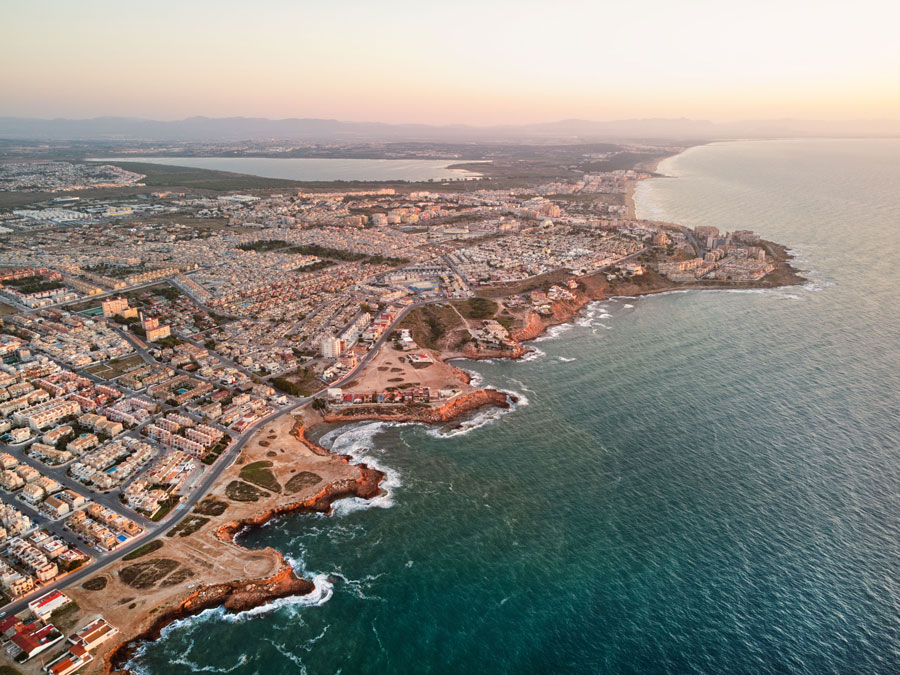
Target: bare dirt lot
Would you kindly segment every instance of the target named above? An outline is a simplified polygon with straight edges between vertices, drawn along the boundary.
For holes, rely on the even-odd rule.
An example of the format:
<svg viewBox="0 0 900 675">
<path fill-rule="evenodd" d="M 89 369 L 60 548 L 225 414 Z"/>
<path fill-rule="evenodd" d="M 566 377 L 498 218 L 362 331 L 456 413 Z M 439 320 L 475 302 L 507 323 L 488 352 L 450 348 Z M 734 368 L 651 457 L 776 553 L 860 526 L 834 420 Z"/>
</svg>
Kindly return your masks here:
<svg viewBox="0 0 900 675">
<path fill-rule="evenodd" d="M 391 343 L 387 342 L 382 347 L 371 363 L 358 378 L 352 389 L 355 392 L 371 392 L 380 391 L 388 387 L 408 388 L 421 386 L 436 389 L 457 389 L 465 393 L 474 389 L 467 384 L 467 377 L 458 368 L 438 360 L 438 354 L 427 350 L 415 350 L 415 353 L 428 353 L 435 359 L 434 363 L 427 365 L 414 365 L 409 362 L 407 353 L 395 349 Z"/>
<path fill-rule="evenodd" d="M 136 560 L 117 562 L 65 592 L 79 603 L 78 627 L 95 614 L 101 614 L 120 629 L 122 640 L 135 634 L 160 611 L 177 603 L 199 585 L 269 577 L 282 568 L 282 557 L 272 549 L 249 550 L 230 542 L 223 542 L 215 537 L 216 530 L 226 523 L 255 516 L 277 506 L 305 500 L 315 495 L 330 483 L 356 479 L 360 474 L 359 469 L 334 456 L 316 454 L 290 434 L 296 419 L 286 413 L 268 423 L 248 442 L 235 464 L 225 471 L 215 487 L 175 529 L 174 536 L 162 538 L 165 545 Z M 284 490 L 281 495 L 241 480 L 240 475 L 255 464 L 249 475 L 259 479 L 259 469 L 265 469 Z M 256 502 L 236 498 L 232 484 L 242 485 L 254 491 Z M 101 650 L 88 672 L 95 672 L 102 662 L 102 655 L 115 644 L 115 639 Z"/>
</svg>

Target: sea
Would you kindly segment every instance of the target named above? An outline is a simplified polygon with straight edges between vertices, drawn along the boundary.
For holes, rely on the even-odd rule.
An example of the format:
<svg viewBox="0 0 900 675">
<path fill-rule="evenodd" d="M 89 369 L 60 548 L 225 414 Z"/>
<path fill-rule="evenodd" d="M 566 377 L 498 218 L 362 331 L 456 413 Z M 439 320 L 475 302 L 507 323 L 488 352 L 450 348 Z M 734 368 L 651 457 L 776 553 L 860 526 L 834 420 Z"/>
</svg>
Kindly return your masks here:
<svg viewBox="0 0 900 675">
<path fill-rule="evenodd" d="M 681 292 L 592 303 L 581 317 L 532 342 L 533 353 L 522 362 L 457 362 L 485 384 L 513 392 L 519 401 L 509 411 L 481 410 L 457 429 L 365 422 L 329 431 L 321 442 L 388 472 L 387 493 L 372 501 L 340 501 L 333 515 L 287 516 L 241 538 L 246 547 L 274 546 L 316 584 L 316 593 L 232 616 L 217 608 L 167 627 L 162 638 L 143 647 L 130 665 L 142 673 L 334 674 L 371 673 L 744 673 L 851 674 L 900 672 L 900 146 L 900 140 L 789 140 L 713 144 L 691 148 L 659 165 L 661 176 L 641 183 L 635 196 L 640 217 L 730 229 L 751 229 L 790 248 L 808 283 L 771 290 Z"/>
<path fill-rule="evenodd" d="M 158 157 L 131 156 L 127 157 L 93 158 L 89 161 L 108 162 L 134 162 L 231 172 L 269 178 L 303 181 L 409 181 L 456 180 L 478 178 L 480 174 L 466 170 L 447 168 L 463 160 L 301 158 L 215 157 Z"/>
</svg>

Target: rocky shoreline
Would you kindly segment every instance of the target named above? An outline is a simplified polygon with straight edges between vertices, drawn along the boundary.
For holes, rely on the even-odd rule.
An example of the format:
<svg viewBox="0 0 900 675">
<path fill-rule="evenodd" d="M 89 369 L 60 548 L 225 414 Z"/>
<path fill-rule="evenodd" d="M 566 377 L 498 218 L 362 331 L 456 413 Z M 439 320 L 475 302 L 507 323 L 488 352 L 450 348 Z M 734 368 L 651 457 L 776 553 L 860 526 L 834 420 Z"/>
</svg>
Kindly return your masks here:
<svg viewBox="0 0 900 675">
<path fill-rule="evenodd" d="M 291 596 L 309 594 L 314 588 L 313 582 L 297 577 L 290 566 L 285 565 L 284 569 L 268 579 L 249 581 L 239 581 L 203 587 L 187 597 L 176 607 L 161 614 L 143 632 L 116 646 L 107 656 L 103 673 L 128 673 L 127 664 L 134 656 L 142 643 L 156 640 L 160 637 L 164 628 L 174 622 L 197 615 L 206 610 L 222 606 L 229 612 L 240 612 L 261 606 L 275 599 Z"/>
<path fill-rule="evenodd" d="M 175 607 L 162 613 L 146 628 L 126 642 L 119 643 L 106 657 L 104 672 L 129 672 L 126 666 L 136 653 L 141 643 L 158 639 L 164 628 L 173 622 L 194 616 L 206 610 L 222 606 L 229 612 L 243 612 L 285 597 L 307 595 L 315 589 L 313 583 L 298 576 L 279 552 L 275 551 L 282 564 L 281 570 L 266 579 L 236 581 L 202 587 L 189 595 Z M 252 518 L 240 519 L 219 527 L 214 534 L 218 540 L 238 546 L 234 537 L 245 531 L 263 526 L 274 518 L 293 513 L 329 513 L 335 501 L 351 497 L 369 499 L 378 495 L 385 473 L 360 464 L 361 475 L 358 479 L 330 483 L 318 493 L 309 499 L 269 509 Z M 331 454 L 307 440 L 301 426 L 295 436 L 311 449 L 315 446 L 317 454 Z M 351 457 L 339 455 L 345 462 L 350 463 Z"/>
<path fill-rule="evenodd" d="M 760 282 L 743 284 L 691 283 L 673 283 L 657 275 L 635 281 L 610 285 L 601 274 L 583 278 L 573 299 L 553 302 L 551 315 L 542 316 L 530 309 L 524 317 L 524 325 L 510 335 L 518 343 L 516 349 L 505 351 L 468 349 L 461 354 L 439 354 L 442 360 L 461 357 L 474 360 L 493 358 L 520 359 L 530 351 L 520 343 L 536 339 L 551 327 L 572 321 L 588 303 L 618 297 L 637 297 L 681 290 L 717 290 L 739 288 L 772 288 L 800 284 L 806 281 L 788 262 L 792 257 L 784 247 L 770 242 L 764 242 L 777 256 L 777 269 Z M 106 657 L 105 672 L 122 672 L 143 642 L 157 639 L 165 627 L 175 621 L 197 615 L 204 610 L 221 606 L 230 612 L 246 611 L 280 598 L 308 594 L 314 590 L 313 582 L 298 577 L 277 551 L 283 565 L 280 571 L 266 579 L 229 582 L 202 587 L 185 598 L 180 604 L 160 615 L 138 635 L 120 644 Z M 496 389 L 486 388 L 468 392 L 437 408 L 397 408 L 365 404 L 347 409 L 347 414 L 323 414 L 320 422 L 343 424 L 362 421 L 441 424 L 489 405 L 508 409 L 515 398 Z M 333 482 L 309 499 L 269 509 L 254 517 L 236 520 L 219 527 L 214 534 L 219 540 L 237 545 L 234 537 L 248 529 L 261 527 L 274 518 L 291 513 L 329 513 L 335 500 L 351 497 L 369 499 L 379 494 L 383 473 L 360 464 L 361 475 L 358 479 Z M 307 438 L 307 427 L 297 420 L 290 434 L 317 455 L 333 454 Z M 345 455 L 337 455 L 349 464 L 352 458 Z"/>
<path fill-rule="evenodd" d="M 473 391 L 462 395 L 438 408 L 402 409 L 396 414 L 390 414 L 387 407 L 374 405 L 362 405 L 349 409 L 347 415 L 323 415 L 323 421 L 327 423 L 343 423 L 361 421 L 414 422 L 429 424 L 438 424 L 448 422 L 462 415 L 488 405 L 506 408 L 510 406 L 509 395 L 496 389 L 486 388 Z"/>
<path fill-rule="evenodd" d="M 585 306 L 592 302 L 602 301 L 617 297 L 640 297 L 675 291 L 707 290 L 758 289 L 775 288 L 802 284 L 808 282 L 789 262 L 793 257 L 783 246 L 770 242 L 762 242 L 776 254 L 776 269 L 758 282 L 734 283 L 717 282 L 673 283 L 656 274 L 643 281 L 611 286 L 604 282 L 596 283 L 598 275 L 583 279 L 583 287 L 574 292 L 574 300 L 559 300 L 552 303 L 552 313 L 544 317 L 531 310 L 526 314 L 523 326 L 510 335 L 516 342 L 523 343 L 540 337 L 551 327 L 573 321 Z M 529 351 L 519 343 L 518 349 L 504 352 L 483 350 L 461 355 L 472 360 L 497 358 L 520 359 Z"/>
</svg>

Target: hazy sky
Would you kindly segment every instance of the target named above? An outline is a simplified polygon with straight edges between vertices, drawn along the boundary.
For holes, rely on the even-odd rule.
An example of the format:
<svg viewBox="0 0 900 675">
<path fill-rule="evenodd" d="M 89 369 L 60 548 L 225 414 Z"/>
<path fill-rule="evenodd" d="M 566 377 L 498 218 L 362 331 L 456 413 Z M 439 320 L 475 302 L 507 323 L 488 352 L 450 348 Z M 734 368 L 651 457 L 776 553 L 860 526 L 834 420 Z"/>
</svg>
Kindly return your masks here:
<svg viewBox="0 0 900 675">
<path fill-rule="evenodd" d="M 0 0 L 0 115 L 62 117 L 121 115 L 168 119 L 196 116 L 321 117 L 363 121 L 488 124 L 549 121 L 566 118 L 603 120 L 638 117 L 687 117 L 727 121 L 752 118 L 863 119 L 900 117 L 900 0 L 735 0 L 549 1 L 305 0 L 181 1 Z"/>
</svg>

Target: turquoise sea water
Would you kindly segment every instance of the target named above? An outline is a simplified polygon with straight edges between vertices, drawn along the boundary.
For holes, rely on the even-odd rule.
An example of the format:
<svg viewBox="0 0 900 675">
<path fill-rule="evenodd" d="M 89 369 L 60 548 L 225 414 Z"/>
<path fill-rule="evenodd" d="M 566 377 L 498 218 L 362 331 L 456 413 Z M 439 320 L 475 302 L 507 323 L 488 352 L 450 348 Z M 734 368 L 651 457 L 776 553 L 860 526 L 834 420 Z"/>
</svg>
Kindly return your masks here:
<svg viewBox="0 0 900 675">
<path fill-rule="evenodd" d="M 645 182 L 638 190 L 639 215 L 697 225 L 753 229 L 794 249 L 812 281 L 805 286 L 761 292 L 693 292 L 595 303 L 577 324 L 554 329 L 528 362 L 462 363 L 491 385 L 517 392 L 523 401 L 510 412 L 479 412 L 466 431 L 445 438 L 431 428 L 364 423 L 328 433 L 322 441 L 389 470 L 389 493 L 372 504 L 342 501 L 335 515 L 287 517 L 243 538 L 247 546 L 274 545 L 317 581 L 318 593 L 233 617 L 216 610 L 172 626 L 132 663 L 146 673 L 234 672 L 246 673 L 892 673 L 900 671 L 900 280 L 900 141 L 785 141 L 723 144 L 694 148 L 660 166 L 671 177 Z"/>
<path fill-rule="evenodd" d="M 136 162 L 233 172 L 271 178 L 301 181 L 421 181 L 465 178 L 480 175 L 466 170 L 446 168 L 451 165 L 459 163 L 459 160 L 381 159 L 296 158 L 216 157 L 148 157 L 135 156 L 95 159 L 91 161 L 116 162 Z"/>
</svg>

